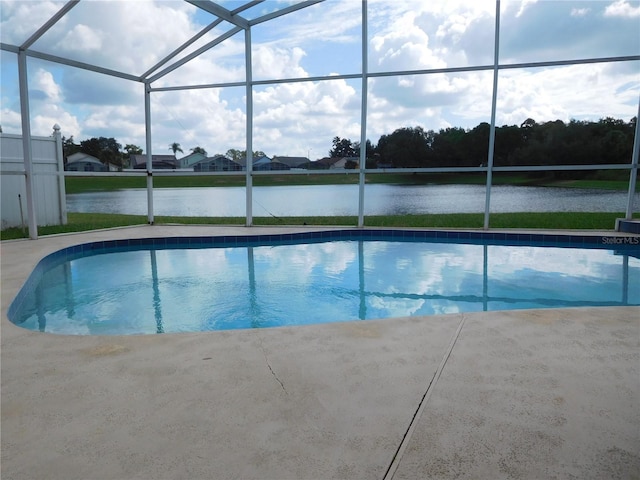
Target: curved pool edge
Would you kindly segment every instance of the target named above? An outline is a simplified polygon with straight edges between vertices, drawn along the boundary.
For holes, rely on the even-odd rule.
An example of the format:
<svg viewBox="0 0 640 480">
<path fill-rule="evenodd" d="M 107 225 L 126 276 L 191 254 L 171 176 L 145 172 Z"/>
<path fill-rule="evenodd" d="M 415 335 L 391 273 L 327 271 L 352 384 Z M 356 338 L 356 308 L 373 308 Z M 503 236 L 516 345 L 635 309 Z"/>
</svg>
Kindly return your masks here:
<svg viewBox="0 0 640 480">
<path fill-rule="evenodd" d="M 211 242 L 219 246 L 230 246 L 255 245 L 265 241 L 304 242 L 358 239 L 375 240 L 379 238 L 402 240 L 418 240 L 422 239 L 455 242 L 473 242 L 485 239 L 497 243 L 518 245 L 537 242 L 551 246 L 558 244 L 577 247 L 616 249 L 640 248 L 640 235 L 610 231 L 515 230 L 511 229 L 487 230 L 468 229 L 392 228 L 369 227 L 361 228 L 339 226 L 331 227 L 285 227 L 281 226 L 263 227 L 159 225 L 145 225 L 43 237 L 37 240 L 2 242 L 1 273 L 2 327 L 5 333 L 9 326 L 24 330 L 9 320 L 9 309 L 17 302 L 17 297 L 39 266 L 51 259 L 69 255 L 100 253 L 126 246 L 165 248 L 183 248 L 181 241 L 187 240 L 196 246 Z"/>
</svg>

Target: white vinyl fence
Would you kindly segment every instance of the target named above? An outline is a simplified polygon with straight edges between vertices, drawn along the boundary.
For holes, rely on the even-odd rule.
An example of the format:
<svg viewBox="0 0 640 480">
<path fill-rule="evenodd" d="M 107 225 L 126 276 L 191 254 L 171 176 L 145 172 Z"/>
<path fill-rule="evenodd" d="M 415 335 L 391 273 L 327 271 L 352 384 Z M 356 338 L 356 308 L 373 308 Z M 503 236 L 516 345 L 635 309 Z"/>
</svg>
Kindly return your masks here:
<svg viewBox="0 0 640 480">
<path fill-rule="evenodd" d="M 53 134 L 49 137 L 38 137 L 32 136 L 32 146 L 34 189 L 34 198 L 37 226 L 66 224 L 67 220 L 61 134 L 59 126 L 55 125 Z M 0 173 L 1 181 L 0 190 L 1 228 L 18 227 L 28 228 L 28 219 L 26 189 L 26 179 L 23 152 L 22 136 L 13 134 L 0 134 Z"/>
</svg>

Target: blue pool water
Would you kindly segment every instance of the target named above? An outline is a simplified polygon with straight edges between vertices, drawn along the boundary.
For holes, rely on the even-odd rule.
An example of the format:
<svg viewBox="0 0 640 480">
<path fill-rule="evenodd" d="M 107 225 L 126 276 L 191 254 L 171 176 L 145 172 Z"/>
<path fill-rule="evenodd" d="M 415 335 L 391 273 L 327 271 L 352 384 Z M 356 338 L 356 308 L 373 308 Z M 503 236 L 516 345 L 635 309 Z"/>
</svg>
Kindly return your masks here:
<svg viewBox="0 0 640 480">
<path fill-rule="evenodd" d="M 247 237 L 157 239 L 105 242 L 72 247 L 45 258 L 37 267 L 8 311 L 10 320 L 24 328 L 60 334 L 97 335 L 138 334 L 256 328 L 396 317 L 493 310 L 610 305 L 640 305 L 640 246 L 634 241 L 611 237 L 542 237 L 522 239 L 516 235 L 451 234 L 420 232 L 350 230 L 312 234 Z"/>
</svg>

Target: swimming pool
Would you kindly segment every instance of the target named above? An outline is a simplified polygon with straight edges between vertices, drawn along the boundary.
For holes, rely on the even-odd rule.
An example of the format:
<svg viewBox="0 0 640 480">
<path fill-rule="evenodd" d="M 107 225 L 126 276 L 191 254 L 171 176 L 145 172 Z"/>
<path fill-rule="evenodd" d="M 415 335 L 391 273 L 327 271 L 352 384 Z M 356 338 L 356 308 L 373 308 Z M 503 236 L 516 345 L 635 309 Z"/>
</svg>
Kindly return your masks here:
<svg viewBox="0 0 640 480">
<path fill-rule="evenodd" d="M 583 306 L 640 305 L 640 240 L 636 237 L 520 235 L 495 233 L 349 229 L 309 233 L 260 236 L 158 238 L 101 242 L 79 245 L 56 252 L 41 260 L 9 308 L 9 320 L 24 328 L 51 333 L 85 335 L 141 334 L 271 327 L 369 319 L 494 310 Z"/>
</svg>

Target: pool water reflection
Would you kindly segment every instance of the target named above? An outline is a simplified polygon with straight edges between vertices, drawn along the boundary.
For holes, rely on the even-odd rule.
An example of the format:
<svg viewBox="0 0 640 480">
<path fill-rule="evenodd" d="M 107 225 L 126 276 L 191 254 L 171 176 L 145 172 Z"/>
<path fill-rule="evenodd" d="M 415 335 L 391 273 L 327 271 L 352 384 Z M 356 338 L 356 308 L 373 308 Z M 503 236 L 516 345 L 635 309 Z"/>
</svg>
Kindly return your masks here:
<svg viewBox="0 0 640 480">
<path fill-rule="evenodd" d="M 635 256 L 604 249 L 394 241 L 348 240 L 310 243 L 202 248 L 141 249 L 110 252 L 63 261 L 45 271 L 11 318 L 14 323 L 29 329 L 62 334 L 134 334 L 255 328 L 434 314 L 532 308 L 615 305 L 640 305 L 640 286 L 640 260 Z"/>
</svg>

